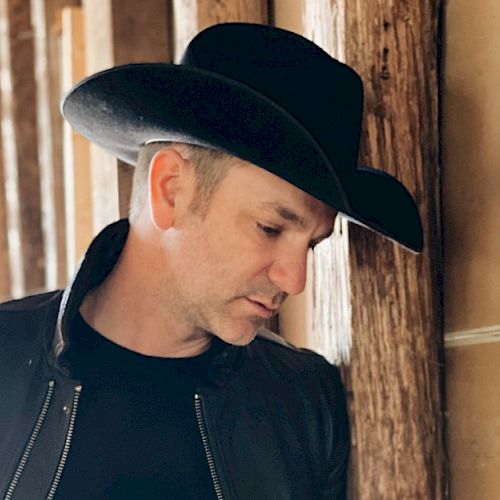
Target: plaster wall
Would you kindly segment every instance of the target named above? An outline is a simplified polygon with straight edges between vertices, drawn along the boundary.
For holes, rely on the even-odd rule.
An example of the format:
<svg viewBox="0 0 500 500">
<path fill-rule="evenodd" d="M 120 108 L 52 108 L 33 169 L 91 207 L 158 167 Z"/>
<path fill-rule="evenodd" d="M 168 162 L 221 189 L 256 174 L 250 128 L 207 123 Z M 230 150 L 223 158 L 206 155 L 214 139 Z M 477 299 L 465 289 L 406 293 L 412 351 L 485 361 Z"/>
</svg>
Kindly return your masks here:
<svg viewBox="0 0 500 500">
<path fill-rule="evenodd" d="M 500 325 L 500 198 L 498 190 L 500 185 L 500 2 L 496 0 L 448 0 L 446 7 L 443 95 L 443 181 L 445 264 L 445 332 L 451 332 Z"/>
<path fill-rule="evenodd" d="M 448 450 L 450 462 L 452 500 L 480 499 L 485 500 L 500 498 L 500 397 L 498 387 L 500 376 L 500 167 L 500 3 L 496 0 L 449 0 L 446 4 L 443 79 L 443 221 L 445 266 L 444 297 L 448 422 Z"/>
</svg>

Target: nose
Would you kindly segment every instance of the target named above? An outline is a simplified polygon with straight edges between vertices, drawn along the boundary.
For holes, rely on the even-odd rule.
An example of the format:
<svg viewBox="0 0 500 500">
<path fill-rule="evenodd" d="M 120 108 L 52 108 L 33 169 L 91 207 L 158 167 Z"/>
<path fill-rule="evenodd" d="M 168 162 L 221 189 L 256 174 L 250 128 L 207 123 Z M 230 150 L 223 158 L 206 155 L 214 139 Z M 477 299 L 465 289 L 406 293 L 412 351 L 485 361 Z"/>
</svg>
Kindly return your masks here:
<svg viewBox="0 0 500 500">
<path fill-rule="evenodd" d="M 288 295 L 295 295 L 301 293 L 305 288 L 307 273 L 307 251 L 305 252 L 288 252 L 273 261 L 268 270 L 268 276 L 272 283 Z"/>
</svg>

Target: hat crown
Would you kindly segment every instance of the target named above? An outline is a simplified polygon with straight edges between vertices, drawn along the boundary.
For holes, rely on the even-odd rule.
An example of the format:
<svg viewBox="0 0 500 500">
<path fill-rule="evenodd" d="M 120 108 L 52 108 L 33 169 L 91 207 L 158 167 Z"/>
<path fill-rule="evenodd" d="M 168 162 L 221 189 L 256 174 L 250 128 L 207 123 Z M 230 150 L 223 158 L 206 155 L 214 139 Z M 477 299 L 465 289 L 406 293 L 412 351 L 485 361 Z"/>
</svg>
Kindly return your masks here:
<svg viewBox="0 0 500 500">
<path fill-rule="evenodd" d="M 181 65 L 207 70 L 237 81 L 264 95 L 292 115 L 315 139 L 318 144 L 329 145 L 327 155 L 332 161 L 338 174 L 346 181 L 356 168 L 360 134 L 363 94 L 361 79 L 351 68 L 333 58 L 312 42 L 291 32 L 269 26 L 240 23 L 227 23 L 208 28 L 197 35 L 188 46 L 181 61 Z"/>
<path fill-rule="evenodd" d="M 298 35 L 272 26 L 238 23 L 229 23 L 210 27 L 199 34 L 189 44 L 181 64 L 153 63 L 133 64 L 112 68 L 90 76 L 71 89 L 62 103 L 63 116 L 83 135 L 124 161 L 135 164 L 141 146 L 152 141 L 184 142 L 219 149 L 268 170 L 356 221 L 392 238 L 415 250 L 422 249 L 422 227 L 416 206 L 407 190 L 392 176 L 370 168 L 357 167 L 363 97 L 362 83 L 355 71 L 330 56 L 312 42 Z"/>
</svg>

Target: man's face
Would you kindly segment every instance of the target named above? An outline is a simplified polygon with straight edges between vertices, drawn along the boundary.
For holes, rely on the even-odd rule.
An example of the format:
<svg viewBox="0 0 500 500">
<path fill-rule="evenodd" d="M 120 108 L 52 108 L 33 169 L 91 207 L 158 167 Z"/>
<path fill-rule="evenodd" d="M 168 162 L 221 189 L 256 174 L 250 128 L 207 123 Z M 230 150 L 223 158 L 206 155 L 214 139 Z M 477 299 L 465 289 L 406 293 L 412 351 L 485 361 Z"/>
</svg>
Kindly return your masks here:
<svg viewBox="0 0 500 500">
<path fill-rule="evenodd" d="M 240 163 L 230 169 L 213 195 L 206 212 L 201 215 L 188 210 L 176 222 L 169 235 L 169 258 L 172 272 L 167 286 L 169 303 L 173 306 L 177 319 L 195 333 L 210 332 L 232 344 L 245 345 L 252 341 L 258 328 L 274 314 L 287 296 L 300 293 L 305 287 L 308 250 L 332 232 L 335 211 L 306 193 L 267 171 L 247 163 Z"/>
</svg>

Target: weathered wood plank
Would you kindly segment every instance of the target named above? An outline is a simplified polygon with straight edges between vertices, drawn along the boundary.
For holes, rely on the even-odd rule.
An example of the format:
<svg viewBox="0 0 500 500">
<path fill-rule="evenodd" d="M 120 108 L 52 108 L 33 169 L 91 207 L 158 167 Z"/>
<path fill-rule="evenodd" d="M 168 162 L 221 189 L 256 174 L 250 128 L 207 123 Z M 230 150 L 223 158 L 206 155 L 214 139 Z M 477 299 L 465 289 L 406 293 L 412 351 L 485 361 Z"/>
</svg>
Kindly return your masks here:
<svg viewBox="0 0 500 500">
<path fill-rule="evenodd" d="M 211 25 L 223 22 L 231 22 L 240 21 L 258 23 L 268 23 L 268 4 L 267 0 L 254 0 L 250 1 L 240 0 L 220 0 L 215 2 L 211 0 L 198 0 L 198 27 L 200 30 Z"/>
<path fill-rule="evenodd" d="M 90 170 L 89 166 L 90 148 L 89 142 L 71 128 L 69 124 L 65 123 L 63 128 L 64 132 L 64 176 L 65 190 L 67 249 L 67 275 L 71 276 L 94 234 L 92 219 L 93 212 Z M 82 7 L 66 7 L 61 10 L 60 15 L 61 23 L 61 51 L 62 86 L 65 92 L 74 84 L 85 76 L 85 53 Z"/>
<path fill-rule="evenodd" d="M 358 499 L 390 498 L 441 499 L 447 496 L 447 465 L 444 444 L 442 309 L 440 297 L 441 255 L 440 231 L 437 49 L 440 0 L 411 2 L 353 0 L 345 10 L 346 26 L 345 58 L 362 76 L 365 82 L 365 121 L 360 162 L 381 168 L 393 174 L 406 185 L 417 201 L 423 221 L 426 247 L 422 255 L 413 255 L 379 236 L 352 225 L 350 229 L 350 252 L 353 338 L 352 361 L 348 368 L 352 401 L 355 482 L 352 495 Z"/>
<path fill-rule="evenodd" d="M 141 9 L 137 9 L 137 0 L 112 0 L 112 18 L 113 50 L 114 65 L 145 62 L 171 62 L 170 43 L 170 13 L 168 8 L 169 0 L 141 0 Z"/>
<path fill-rule="evenodd" d="M 85 53 L 85 69 L 86 75 L 114 66 L 114 54 L 112 34 L 112 0 L 83 0 Z M 90 168 L 93 214 L 93 232 L 96 233 L 109 223 L 117 219 L 119 214 L 117 163 L 116 159 L 91 143 L 90 148 Z"/>
<path fill-rule="evenodd" d="M 123 64 L 145 62 L 171 62 L 169 21 L 170 14 L 166 0 L 145 0 L 141 2 L 141 9 L 136 9 L 136 0 L 113 0 L 113 36 L 114 58 L 115 64 Z M 133 172 L 133 168 L 118 160 L 117 166 L 118 170 L 118 187 L 119 213 L 120 217 L 128 217 Z"/>
<path fill-rule="evenodd" d="M 132 189 L 133 171 L 133 167 L 124 162 L 118 160 L 118 166 L 117 164 L 118 172 L 119 200 L 119 213 L 121 218 L 125 218 L 128 217 L 130 206 L 130 198 Z"/>
<path fill-rule="evenodd" d="M 2 134 L 0 134 L 0 302 L 9 299 L 11 295 L 11 284 L 10 275 L 9 254 L 7 233 L 8 229 L 7 224 L 7 209 L 5 191 L 5 182 L 2 145 Z M 0 121 L 2 116 L 1 105 L 1 100 L 0 103 Z M 1 94 L 1 80 L 0 82 L 0 96 Z"/>
<path fill-rule="evenodd" d="M 34 101 L 36 94 L 36 84 L 34 70 L 34 58 L 33 35 L 31 20 L 30 3 L 19 0 L 1 0 L 0 8 L 5 24 L 2 33 L 2 69 L 8 73 L 9 88 L 2 87 L 4 145 L 9 151 L 9 168 L 14 173 L 9 180 L 10 196 L 17 196 L 18 200 L 11 205 L 13 211 L 18 211 L 17 215 L 12 213 L 10 219 L 13 225 L 9 229 L 18 235 L 16 244 L 10 246 L 10 251 L 18 254 L 22 262 L 22 271 L 16 285 L 15 295 L 38 291 L 45 288 L 45 256 L 41 216 L 40 175 L 38 159 L 37 111 Z"/>
<path fill-rule="evenodd" d="M 415 256 L 376 235 L 354 225 L 335 231 L 332 252 L 315 252 L 314 264 L 324 283 L 327 271 L 333 273 L 324 294 L 314 285 L 314 310 L 308 313 L 316 317 L 320 305 L 331 325 L 330 335 L 352 341 L 351 362 L 342 368 L 349 395 L 353 444 L 350 482 L 352 499 L 445 498 L 447 489 L 446 462 L 443 439 L 443 421 L 441 311 L 439 301 L 440 250 L 439 227 L 439 172 L 437 110 L 437 43 L 438 1 L 405 3 L 357 0 L 353 2 L 322 0 L 312 2 L 293 0 L 294 9 L 303 13 L 303 26 L 288 17 L 289 2 L 275 2 L 275 18 L 282 26 L 304 33 L 333 56 L 348 63 L 360 72 L 365 82 L 366 114 L 360 163 L 385 169 L 404 181 L 418 201 L 426 232 L 426 252 L 421 256 Z M 346 296 L 352 296 L 350 307 L 335 310 L 331 305 Z M 344 351 L 326 352 L 322 344 L 321 351 L 338 359 Z M 317 348 L 313 339 L 305 338 L 303 344 Z M 339 250 L 347 244 L 347 252 Z"/>
<path fill-rule="evenodd" d="M 173 18 L 175 38 L 174 49 L 174 60 L 178 62 L 188 43 L 198 32 L 211 25 L 223 22 L 250 22 L 266 24 L 269 22 L 269 2 L 266 0 L 253 0 L 249 1 L 241 0 L 219 0 L 216 2 L 209 0 L 173 0 Z"/>
<path fill-rule="evenodd" d="M 170 58 L 168 20 L 168 2 L 164 0 L 148 0 L 141 2 L 141 7 L 137 9 L 137 2 L 130 0 L 83 0 L 85 23 L 86 61 L 88 74 L 116 65 L 138 62 L 168 62 Z M 128 205 L 128 200 L 120 200 L 120 194 L 128 197 L 131 171 L 126 168 L 119 176 L 116 159 L 92 145 L 90 155 L 94 212 L 94 231 L 98 230 L 124 213 L 120 211 L 120 206 L 124 207 Z M 119 187 L 123 182 L 123 188 Z"/>
<path fill-rule="evenodd" d="M 57 44 L 57 20 L 56 11 L 64 5 L 75 4 L 77 0 L 31 0 L 31 15 L 34 34 L 36 89 L 36 100 L 38 135 L 38 151 L 41 179 L 42 220 L 44 234 L 47 288 L 63 287 L 66 283 L 66 235 L 63 170 L 62 163 L 62 140 L 61 117 L 59 110 L 59 103 L 61 92 L 59 77 L 59 66 L 60 60 Z"/>
<path fill-rule="evenodd" d="M 61 48 L 60 44 L 61 36 L 60 14 L 61 8 L 81 5 L 79 0 L 44 0 L 45 7 L 47 68 L 48 76 L 48 96 L 49 102 L 48 107 L 50 115 L 50 125 L 52 133 L 52 158 L 54 205 L 56 226 L 60 227 L 56 234 L 57 256 L 57 284 L 60 288 L 67 284 L 67 271 L 68 265 L 66 244 L 67 240 L 66 227 L 66 211 L 64 189 L 63 140 L 63 120 L 59 108 L 62 95 L 61 76 L 62 71 L 61 64 Z"/>
</svg>

